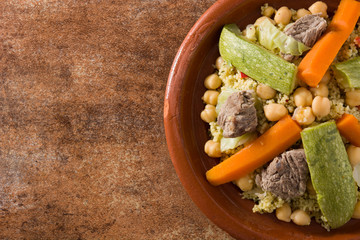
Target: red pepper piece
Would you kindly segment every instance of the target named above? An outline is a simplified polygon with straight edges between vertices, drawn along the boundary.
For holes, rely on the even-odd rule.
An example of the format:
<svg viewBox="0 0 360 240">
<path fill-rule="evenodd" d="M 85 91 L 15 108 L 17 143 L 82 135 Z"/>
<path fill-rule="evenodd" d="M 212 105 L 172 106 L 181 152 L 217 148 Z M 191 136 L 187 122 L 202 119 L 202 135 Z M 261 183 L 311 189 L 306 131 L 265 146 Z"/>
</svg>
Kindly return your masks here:
<svg viewBox="0 0 360 240">
<path fill-rule="evenodd" d="M 356 37 L 354 40 L 355 45 L 358 47 L 360 47 L 360 37 Z"/>
<path fill-rule="evenodd" d="M 240 77 L 243 78 L 248 78 L 248 76 L 242 72 L 240 72 Z"/>
</svg>

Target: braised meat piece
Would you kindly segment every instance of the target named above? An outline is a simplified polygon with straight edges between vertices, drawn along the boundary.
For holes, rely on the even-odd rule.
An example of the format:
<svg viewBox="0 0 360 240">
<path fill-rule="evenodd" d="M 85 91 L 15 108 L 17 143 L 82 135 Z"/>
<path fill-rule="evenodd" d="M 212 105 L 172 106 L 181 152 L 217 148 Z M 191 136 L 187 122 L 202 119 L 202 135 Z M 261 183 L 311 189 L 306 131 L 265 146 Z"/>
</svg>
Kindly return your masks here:
<svg viewBox="0 0 360 240">
<path fill-rule="evenodd" d="M 288 54 L 280 53 L 281 57 L 287 61 L 290 62 L 296 57 L 290 54 Z"/>
<path fill-rule="evenodd" d="M 232 138 L 240 136 L 248 132 L 255 131 L 257 124 L 257 119 L 256 110 L 254 106 L 254 102 L 253 91 L 240 91 L 242 92 L 237 92 L 230 95 L 222 107 L 218 116 L 218 123 L 223 130 L 223 136 L 228 138 Z"/>
<path fill-rule="evenodd" d="M 326 29 L 327 27 L 327 23 L 325 19 L 317 15 L 307 15 L 299 19 L 293 24 L 284 31 L 287 35 L 291 36 L 298 41 L 302 42 L 303 43 L 308 47 L 312 47 Z"/>
<path fill-rule="evenodd" d="M 309 172 L 305 156 L 304 149 L 297 149 L 295 150 L 291 150 L 283 153 L 272 161 L 266 169 L 263 169 L 261 173 L 256 176 L 256 182 L 263 190 L 268 191 L 281 198 L 285 200 L 289 200 L 303 195 L 306 189 L 306 184 L 308 177 Z"/>
</svg>

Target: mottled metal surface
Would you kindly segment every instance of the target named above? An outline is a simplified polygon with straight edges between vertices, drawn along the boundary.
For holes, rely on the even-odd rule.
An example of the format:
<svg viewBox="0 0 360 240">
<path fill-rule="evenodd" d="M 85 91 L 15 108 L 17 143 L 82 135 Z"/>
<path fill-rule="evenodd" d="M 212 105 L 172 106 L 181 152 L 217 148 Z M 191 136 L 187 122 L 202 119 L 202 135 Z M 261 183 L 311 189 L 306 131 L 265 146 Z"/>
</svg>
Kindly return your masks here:
<svg viewBox="0 0 360 240">
<path fill-rule="evenodd" d="M 166 82 L 171 63 L 180 44 L 195 21 L 215 0 L 154 1 L 136 0 L 101 1 L 53 0 L 5 0 L 0 2 L 0 203 L 0 239 L 231 239 L 228 235 L 211 223 L 197 208 L 186 194 L 177 177 L 168 155 L 163 127 L 163 102 Z"/>
</svg>

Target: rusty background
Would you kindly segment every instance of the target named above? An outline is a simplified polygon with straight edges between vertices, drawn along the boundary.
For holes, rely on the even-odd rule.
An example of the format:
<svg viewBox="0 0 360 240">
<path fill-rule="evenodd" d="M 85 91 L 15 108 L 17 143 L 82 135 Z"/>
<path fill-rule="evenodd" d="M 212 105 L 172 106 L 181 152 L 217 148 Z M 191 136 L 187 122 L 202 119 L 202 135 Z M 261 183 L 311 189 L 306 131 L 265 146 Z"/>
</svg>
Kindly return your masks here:
<svg viewBox="0 0 360 240">
<path fill-rule="evenodd" d="M 115 1 L 45 0 L 2 0 L 0 4 L 0 196 L 0 239 L 230 239 L 229 235 L 216 227 L 200 212 L 187 195 L 176 175 L 168 154 L 163 126 L 163 102 L 166 83 L 171 64 L 179 46 L 191 27 L 204 11 L 213 4 L 216 0 L 119 0 Z"/>
</svg>

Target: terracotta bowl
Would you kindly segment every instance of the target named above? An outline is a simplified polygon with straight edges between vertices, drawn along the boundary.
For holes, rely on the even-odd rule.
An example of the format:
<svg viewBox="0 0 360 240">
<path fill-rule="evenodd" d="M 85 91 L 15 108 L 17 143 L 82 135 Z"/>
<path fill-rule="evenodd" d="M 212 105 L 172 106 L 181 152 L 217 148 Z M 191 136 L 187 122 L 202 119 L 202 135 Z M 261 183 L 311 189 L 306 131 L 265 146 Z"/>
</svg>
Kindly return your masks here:
<svg viewBox="0 0 360 240">
<path fill-rule="evenodd" d="M 274 214 L 256 214 L 252 212 L 253 202 L 242 198 L 238 189 L 230 183 L 215 188 L 206 181 L 205 172 L 217 163 L 217 159 L 212 159 L 205 154 L 203 149 L 205 143 L 208 139 L 208 125 L 200 119 L 200 113 L 204 107 L 201 97 L 206 90 L 203 84 L 204 78 L 215 71 L 212 66 L 219 54 L 217 45 L 222 26 L 228 23 L 236 23 L 243 29 L 246 25 L 254 22 L 260 15 L 260 6 L 267 3 L 277 8 L 287 6 L 296 9 L 309 7 L 316 0 L 295 1 L 275 0 L 219 0 L 210 8 L 206 11 L 193 27 L 182 44 L 175 58 L 169 77 L 166 92 L 164 110 L 165 131 L 169 150 L 174 167 L 183 185 L 194 202 L 210 220 L 236 238 L 243 239 L 360 239 L 360 221 L 352 220 L 342 227 L 328 232 L 313 220 L 310 226 L 298 226 L 292 223 L 288 223 L 277 220 Z M 324 1 L 329 5 L 328 13 L 333 12 L 338 5 L 338 1 Z"/>
</svg>

